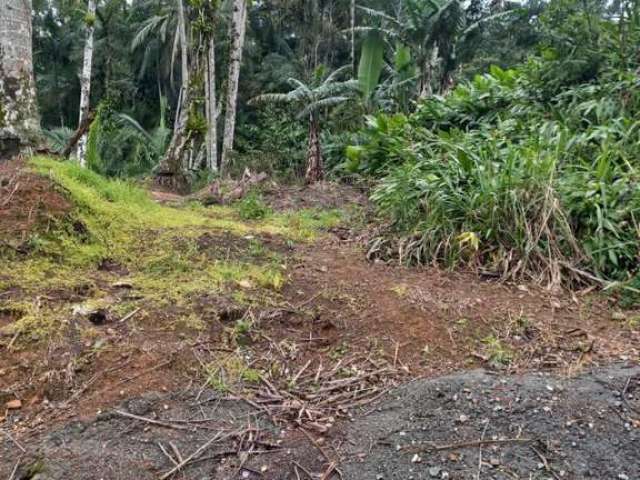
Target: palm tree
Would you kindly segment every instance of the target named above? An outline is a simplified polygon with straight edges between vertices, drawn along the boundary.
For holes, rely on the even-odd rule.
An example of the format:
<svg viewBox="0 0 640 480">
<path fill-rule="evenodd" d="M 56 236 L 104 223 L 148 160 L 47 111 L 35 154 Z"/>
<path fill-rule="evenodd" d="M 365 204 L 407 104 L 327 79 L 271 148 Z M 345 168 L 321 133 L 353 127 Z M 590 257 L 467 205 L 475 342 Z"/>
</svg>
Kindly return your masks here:
<svg viewBox="0 0 640 480">
<path fill-rule="evenodd" d="M 291 78 L 287 81 L 293 88 L 289 93 L 273 93 L 260 95 L 252 99 L 248 104 L 269 103 L 283 103 L 295 105 L 298 109 L 297 118 L 309 118 L 309 135 L 307 157 L 306 182 L 311 183 L 321 180 L 323 176 L 323 170 L 322 151 L 319 137 L 321 112 L 345 102 L 353 98 L 353 94 L 358 88 L 358 82 L 353 80 L 343 81 L 338 80 L 343 73 L 351 69 L 351 65 L 346 65 L 325 76 L 323 66 L 316 69 L 313 80 L 307 84 L 298 79 Z"/>
<path fill-rule="evenodd" d="M 431 95 L 434 82 L 439 93 L 443 93 L 452 87 L 452 75 L 458 65 L 456 50 L 469 35 L 483 23 L 513 14 L 516 10 L 513 4 L 504 10 L 495 7 L 485 8 L 478 12 L 476 2 L 467 3 L 461 0 L 407 0 L 391 15 L 384 11 L 359 6 L 359 9 L 372 19 L 372 26 L 355 27 L 355 31 L 378 32 L 384 35 L 388 41 L 393 41 L 401 48 L 410 47 L 408 53 L 414 58 L 419 70 L 418 94 L 421 99 Z M 396 54 L 406 55 L 406 53 L 396 52 Z M 376 48 L 382 48 L 380 44 Z"/>
</svg>

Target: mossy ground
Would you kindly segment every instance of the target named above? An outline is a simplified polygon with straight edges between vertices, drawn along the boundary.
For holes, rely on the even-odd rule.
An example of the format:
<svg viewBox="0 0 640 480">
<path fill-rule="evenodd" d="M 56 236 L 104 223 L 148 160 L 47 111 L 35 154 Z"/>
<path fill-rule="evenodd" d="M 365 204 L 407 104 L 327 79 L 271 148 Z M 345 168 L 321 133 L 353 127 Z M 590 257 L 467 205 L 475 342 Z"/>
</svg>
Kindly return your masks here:
<svg viewBox="0 0 640 480">
<path fill-rule="evenodd" d="M 69 313 L 78 301 L 109 299 L 113 302 L 115 284 L 124 281 L 140 300 L 126 303 L 129 309 L 143 302 L 146 309 L 188 306 L 193 300 L 205 295 L 231 296 L 235 302 L 274 295 L 283 287 L 287 277 L 287 260 L 265 245 L 262 238 L 283 246 L 312 241 L 322 230 L 340 222 L 340 212 L 306 210 L 287 213 L 264 212 L 259 220 L 251 221 L 241 218 L 243 205 L 236 207 L 206 207 L 193 203 L 180 208 L 160 205 L 151 200 L 146 191 L 131 182 L 107 179 L 74 164 L 37 156 L 30 161 L 30 168 L 56 183 L 73 205 L 71 212 L 55 221 L 46 231 L 32 235 L 28 240 L 28 253 L 5 252 L 1 258 L 0 290 L 23 292 L 8 299 L 0 299 L 0 309 L 24 312 L 18 320 L 4 327 L 6 333 L 20 335 L 13 346 L 59 334 L 65 323 L 63 312 Z M 231 254 L 231 245 L 248 241 L 248 247 L 239 255 Z M 104 261 L 117 266 L 116 272 L 99 268 Z M 34 303 L 39 296 L 57 297 L 54 301 Z M 111 305 L 113 311 L 124 310 L 118 305 Z M 207 236 L 208 242 L 202 243 L 203 236 Z"/>
</svg>

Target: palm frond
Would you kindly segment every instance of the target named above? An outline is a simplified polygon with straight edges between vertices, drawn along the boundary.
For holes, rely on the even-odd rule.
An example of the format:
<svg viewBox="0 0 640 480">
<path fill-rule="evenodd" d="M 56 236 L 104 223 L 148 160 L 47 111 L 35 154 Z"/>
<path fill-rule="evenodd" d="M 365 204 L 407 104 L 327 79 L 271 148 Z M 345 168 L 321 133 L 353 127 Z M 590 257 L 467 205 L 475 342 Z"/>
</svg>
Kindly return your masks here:
<svg viewBox="0 0 640 480">
<path fill-rule="evenodd" d="M 295 78 L 291 77 L 287 81 L 295 90 L 299 90 L 305 93 L 305 95 L 311 96 L 312 92 L 310 88 L 303 82 Z"/>
<path fill-rule="evenodd" d="M 355 6 L 361 11 L 372 17 L 380 18 L 391 22 L 399 26 L 401 25 L 399 21 L 395 18 L 389 15 L 382 11 L 374 9 L 359 5 Z"/>
<path fill-rule="evenodd" d="M 341 82 L 335 82 L 328 84 L 322 85 L 316 89 L 312 93 L 315 98 L 323 98 L 337 95 L 341 95 L 352 92 L 357 92 L 359 88 L 359 82 L 354 79 Z"/>
<path fill-rule="evenodd" d="M 150 142 L 153 140 L 151 135 L 132 117 L 126 114 L 120 113 L 117 116 L 117 117 L 123 125 L 128 125 L 134 129 L 146 139 Z"/>
<path fill-rule="evenodd" d="M 445 11 L 449 8 L 454 4 L 459 3 L 459 0 L 448 0 L 443 4 L 432 14 L 428 16 L 429 20 L 430 18 L 434 23 L 438 21 Z"/>
<path fill-rule="evenodd" d="M 460 41 L 465 40 L 466 36 L 481 25 L 490 21 L 506 16 L 516 13 L 522 12 L 522 9 L 516 8 L 518 9 L 509 10 L 490 15 L 479 20 L 468 27 L 463 31 L 460 37 Z"/>
<path fill-rule="evenodd" d="M 278 93 L 269 93 L 267 94 L 262 94 L 252 98 L 248 102 L 249 105 L 253 106 L 264 103 L 287 103 L 291 102 L 290 94 Z"/>
<path fill-rule="evenodd" d="M 393 38 L 396 38 L 400 36 L 399 32 L 389 29 L 379 27 L 361 26 L 357 26 L 352 29 L 350 28 L 342 30 L 341 33 L 349 33 L 352 31 L 357 32 L 368 33 L 373 31 L 377 31 L 382 33 L 386 36 Z"/>
<path fill-rule="evenodd" d="M 334 106 L 345 102 L 351 99 L 351 97 L 343 96 L 335 96 L 317 100 L 307 105 L 303 110 L 298 113 L 297 118 L 304 118 L 308 116 L 313 112 L 326 108 Z"/>
<path fill-rule="evenodd" d="M 131 43 L 131 51 L 134 51 L 141 47 L 146 42 L 149 37 L 157 27 L 167 20 L 167 15 L 162 16 L 154 16 L 150 18 L 143 23 L 143 27 L 137 32 L 133 39 Z"/>
<path fill-rule="evenodd" d="M 346 72 L 351 70 L 351 65 L 345 65 L 341 67 L 340 67 L 328 75 L 326 79 L 323 81 L 323 85 L 330 84 L 328 83 L 333 83 L 339 76 Z"/>
</svg>

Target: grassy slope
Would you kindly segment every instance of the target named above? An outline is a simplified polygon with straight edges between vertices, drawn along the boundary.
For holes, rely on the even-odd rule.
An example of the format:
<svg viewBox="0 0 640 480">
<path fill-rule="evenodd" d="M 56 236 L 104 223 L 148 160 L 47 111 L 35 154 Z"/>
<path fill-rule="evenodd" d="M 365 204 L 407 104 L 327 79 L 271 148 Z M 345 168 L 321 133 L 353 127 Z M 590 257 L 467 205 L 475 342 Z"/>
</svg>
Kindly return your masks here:
<svg viewBox="0 0 640 480">
<path fill-rule="evenodd" d="M 323 229 L 339 222 L 339 212 L 302 211 L 283 214 L 268 213 L 262 220 L 249 222 L 241 220 L 235 207 L 205 208 L 198 204 L 177 208 L 159 205 L 152 201 L 144 190 L 129 182 L 107 179 L 73 164 L 36 156 L 30 163 L 35 171 L 50 178 L 61 187 L 74 206 L 70 215 L 57 221 L 49 231 L 29 239 L 30 254 L 0 254 L 3 273 L 0 277 L 0 291 L 12 289 L 22 292 L 21 300 L 0 300 L 0 310 L 18 311 L 20 319 L 6 327 L 9 333 L 31 333 L 33 338 L 42 338 L 58 331 L 64 317 L 70 313 L 72 305 L 62 302 L 40 302 L 37 296 L 59 291 L 90 291 L 87 301 L 96 304 L 108 301 L 112 291 L 107 287 L 121 278 L 112 273 L 98 271 L 98 266 L 105 258 L 129 270 L 128 280 L 147 305 L 183 305 L 204 294 L 231 295 L 236 301 L 245 301 L 259 291 L 279 291 L 286 279 L 286 267 L 280 255 L 263 247 L 260 236 L 274 236 L 285 243 L 310 241 Z M 239 259 L 203 252 L 197 240 L 204 235 L 229 235 L 241 242 L 250 239 L 251 249 Z M 116 313 L 127 311 L 136 305 L 125 303 L 114 306 Z"/>
</svg>

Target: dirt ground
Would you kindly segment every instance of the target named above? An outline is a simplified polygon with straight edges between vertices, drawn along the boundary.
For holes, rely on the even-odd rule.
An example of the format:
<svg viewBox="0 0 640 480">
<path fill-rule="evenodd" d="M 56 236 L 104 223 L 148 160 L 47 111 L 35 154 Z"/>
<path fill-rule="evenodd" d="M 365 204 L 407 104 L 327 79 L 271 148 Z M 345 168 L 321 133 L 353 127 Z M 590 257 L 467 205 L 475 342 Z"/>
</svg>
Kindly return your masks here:
<svg viewBox="0 0 640 480">
<path fill-rule="evenodd" d="M 46 302 L 60 307 L 66 330 L 61 342 L 45 342 L 36 338 L 16 348 L 14 337 L 0 337 L 0 466 L 0 475 L 13 479 L 127 479 L 160 478 L 177 466 L 175 478 L 221 479 L 244 478 L 286 479 L 489 478 L 638 478 L 638 369 L 618 367 L 590 372 L 611 365 L 636 365 L 640 357 L 640 328 L 638 311 L 620 311 L 606 298 L 594 293 L 551 292 L 533 285 L 505 284 L 483 280 L 470 272 L 452 272 L 366 261 L 361 213 L 368 207 L 361 191 L 324 182 L 310 191 L 300 187 L 274 188 L 265 197 L 275 211 L 322 206 L 360 212 L 309 243 L 292 243 L 273 234 L 241 237 L 222 231 L 205 232 L 194 242 L 199 252 L 213 260 L 221 257 L 262 262 L 275 256 L 287 269 L 283 289 L 266 292 L 240 285 L 223 293 L 202 294 L 162 308 L 145 300 L 130 282 L 127 267 L 105 258 L 91 271 L 88 286 L 51 291 L 0 290 L 0 300 Z M 71 206 L 48 182 L 13 165 L 0 172 L 0 223 L 12 233 L 9 248 L 21 248 L 26 235 L 45 221 L 62 218 Z M 91 320 L 95 336 L 89 343 L 78 338 L 87 321 L 70 316 L 70 307 L 93 296 L 96 290 L 124 313 Z M 412 442 L 434 442 L 427 451 L 412 453 L 404 448 Z M 16 312 L 0 310 L 0 328 L 16 320 Z M 469 441 L 472 446 L 437 450 L 443 446 Z"/>
<path fill-rule="evenodd" d="M 271 421 L 260 410 L 212 391 L 163 394 L 152 393 L 127 401 L 89 421 L 72 422 L 51 432 L 20 440 L 0 439 L 0 475 L 43 480 L 87 479 L 166 479 L 186 459 L 193 458 L 175 478 L 196 479 L 254 479 L 343 478 L 352 480 L 387 479 L 621 479 L 640 479 L 640 367 L 620 365 L 571 378 L 536 374 L 501 376 L 481 370 L 430 380 L 415 380 L 391 392 L 324 437 L 308 436 Z"/>
</svg>

